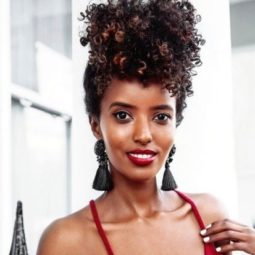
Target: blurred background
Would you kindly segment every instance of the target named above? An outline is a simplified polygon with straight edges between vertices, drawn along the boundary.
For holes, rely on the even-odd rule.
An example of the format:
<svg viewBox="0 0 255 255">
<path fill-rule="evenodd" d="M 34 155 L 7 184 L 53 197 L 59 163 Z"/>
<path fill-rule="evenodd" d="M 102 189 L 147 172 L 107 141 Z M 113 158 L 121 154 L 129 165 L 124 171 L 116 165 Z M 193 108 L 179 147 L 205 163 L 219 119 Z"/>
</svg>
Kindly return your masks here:
<svg viewBox="0 0 255 255">
<path fill-rule="evenodd" d="M 86 205 L 90 199 L 99 196 L 100 192 L 93 191 L 91 187 L 97 165 L 93 147 L 96 140 L 91 134 L 83 104 L 82 78 L 88 55 L 88 49 L 79 45 L 79 34 L 83 28 L 78 20 L 79 12 L 84 10 L 88 1 L 84 0 L 77 1 L 63 0 L 0 0 L 0 254 L 8 254 L 10 247 L 15 215 L 16 204 L 19 199 L 23 202 L 24 222 L 29 254 L 35 254 L 40 235 L 47 225 L 55 219 L 73 212 Z M 180 189 L 187 192 L 210 192 L 221 199 L 233 218 L 251 226 L 255 226 L 255 161 L 253 153 L 255 138 L 255 36 L 255 0 L 249 0 L 213 0 L 192 0 L 202 18 L 199 28 L 207 42 L 201 53 L 203 66 L 197 70 L 199 74 L 193 80 L 195 96 L 189 99 L 184 121 L 178 129 L 176 141 L 177 151 L 172 168 Z M 160 172 L 158 179 L 160 183 L 162 176 Z"/>
</svg>

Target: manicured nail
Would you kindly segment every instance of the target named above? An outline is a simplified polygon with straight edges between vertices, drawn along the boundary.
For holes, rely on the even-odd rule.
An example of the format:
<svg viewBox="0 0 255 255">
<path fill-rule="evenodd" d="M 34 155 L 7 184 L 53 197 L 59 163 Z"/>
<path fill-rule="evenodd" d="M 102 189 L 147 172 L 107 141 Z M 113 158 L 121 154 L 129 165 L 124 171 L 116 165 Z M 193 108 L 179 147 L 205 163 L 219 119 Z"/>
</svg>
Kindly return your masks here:
<svg viewBox="0 0 255 255">
<path fill-rule="evenodd" d="M 212 225 L 213 224 L 210 224 L 206 226 L 206 229 L 210 228 Z"/>
<path fill-rule="evenodd" d="M 218 252 L 220 252 L 222 250 L 221 247 L 217 247 L 216 250 Z"/>
<path fill-rule="evenodd" d="M 204 239 L 203 237 L 203 241 L 206 243 L 209 242 L 210 238 L 211 237 L 206 237 Z"/>
<path fill-rule="evenodd" d="M 205 235 L 207 231 L 207 229 L 204 229 L 200 231 L 201 236 L 202 235 Z"/>
</svg>

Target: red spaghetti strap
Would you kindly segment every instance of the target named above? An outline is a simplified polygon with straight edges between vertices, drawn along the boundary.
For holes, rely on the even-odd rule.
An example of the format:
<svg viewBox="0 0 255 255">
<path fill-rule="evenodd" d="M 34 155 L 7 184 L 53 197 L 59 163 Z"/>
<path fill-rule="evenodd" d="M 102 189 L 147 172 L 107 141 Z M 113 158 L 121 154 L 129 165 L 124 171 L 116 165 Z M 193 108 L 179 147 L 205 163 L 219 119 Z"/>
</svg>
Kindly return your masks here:
<svg viewBox="0 0 255 255">
<path fill-rule="evenodd" d="M 182 199 L 190 204 L 192 208 L 194 214 L 200 227 L 200 229 L 204 229 L 205 227 L 205 225 L 201 217 L 196 205 L 195 204 L 188 196 L 183 193 L 179 191 L 175 190 L 175 191 Z M 204 254 L 207 255 L 220 255 L 220 253 L 217 253 L 217 252 L 213 244 L 211 243 L 208 243 L 204 244 Z"/>
<path fill-rule="evenodd" d="M 109 242 L 103 229 L 99 218 L 97 210 L 95 205 L 95 201 L 93 200 L 91 200 L 90 203 L 90 207 L 93 217 L 95 223 L 99 234 L 104 244 L 107 251 L 108 255 L 114 255 L 111 247 Z"/>
<path fill-rule="evenodd" d="M 96 207 L 95 202 L 94 200 L 91 200 L 89 204 L 90 204 L 90 207 L 94 221 L 96 225 L 98 232 L 102 240 L 107 251 L 108 255 L 114 255 L 112 249 L 104 231 L 101 224 Z M 195 204 L 188 196 L 183 193 L 179 191 L 175 190 L 175 191 L 184 201 L 188 202 L 191 206 L 195 216 L 201 229 L 203 229 L 206 227 L 205 226 L 201 217 Z M 220 255 L 220 253 L 217 253 L 213 244 L 209 243 L 205 244 L 204 245 L 204 254 L 207 255 Z"/>
<path fill-rule="evenodd" d="M 204 229 L 205 227 L 205 225 L 201 217 L 196 205 L 195 204 L 188 196 L 183 193 L 179 191 L 175 190 L 176 193 L 187 202 L 190 204 L 193 210 L 195 216 L 201 229 Z"/>
</svg>

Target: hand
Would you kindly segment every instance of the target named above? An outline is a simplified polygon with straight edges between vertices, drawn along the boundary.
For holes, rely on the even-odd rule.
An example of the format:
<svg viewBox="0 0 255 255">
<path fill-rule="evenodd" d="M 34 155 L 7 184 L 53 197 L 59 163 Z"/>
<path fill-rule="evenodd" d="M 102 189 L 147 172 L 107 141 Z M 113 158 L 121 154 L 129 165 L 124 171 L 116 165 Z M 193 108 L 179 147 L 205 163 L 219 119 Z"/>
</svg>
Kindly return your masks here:
<svg viewBox="0 0 255 255">
<path fill-rule="evenodd" d="M 206 228 L 199 233 L 202 235 L 204 243 L 214 243 L 217 248 L 216 249 L 217 252 L 225 253 L 233 251 L 243 251 L 251 255 L 255 255 L 255 230 L 252 228 L 233 221 L 228 219 L 224 219 L 226 220 L 217 221 L 207 226 Z"/>
</svg>

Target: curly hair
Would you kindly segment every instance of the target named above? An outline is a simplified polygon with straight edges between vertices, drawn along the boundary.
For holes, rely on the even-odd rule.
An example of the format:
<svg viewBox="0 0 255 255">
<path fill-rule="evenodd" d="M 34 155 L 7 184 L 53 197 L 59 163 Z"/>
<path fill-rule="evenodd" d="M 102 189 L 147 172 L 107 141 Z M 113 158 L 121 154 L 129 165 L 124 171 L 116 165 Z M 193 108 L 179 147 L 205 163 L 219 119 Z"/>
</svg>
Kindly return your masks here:
<svg viewBox="0 0 255 255">
<path fill-rule="evenodd" d="M 201 35 L 196 28 L 196 25 L 201 19 L 193 5 L 186 0 L 149 0 L 145 1 L 141 0 L 107 0 L 107 3 L 93 4 L 88 5 L 86 11 L 80 13 L 81 17 L 80 20 L 86 25 L 86 29 L 81 32 L 80 41 L 83 46 L 90 45 L 89 56 L 89 60 L 85 70 L 83 84 L 85 92 L 85 96 L 84 100 L 87 112 L 89 116 L 93 115 L 100 116 L 100 103 L 105 90 L 110 84 L 113 77 L 123 79 L 136 78 L 145 86 L 154 80 L 164 88 L 168 90 L 171 96 L 176 96 L 176 122 L 178 127 L 183 118 L 183 111 L 186 106 L 186 97 L 193 95 L 192 82 L 192 76 L 196 75 L 194 68 L 201 65 L 200 52 L 201 45 L 205 42 Z"/>
</svg>

